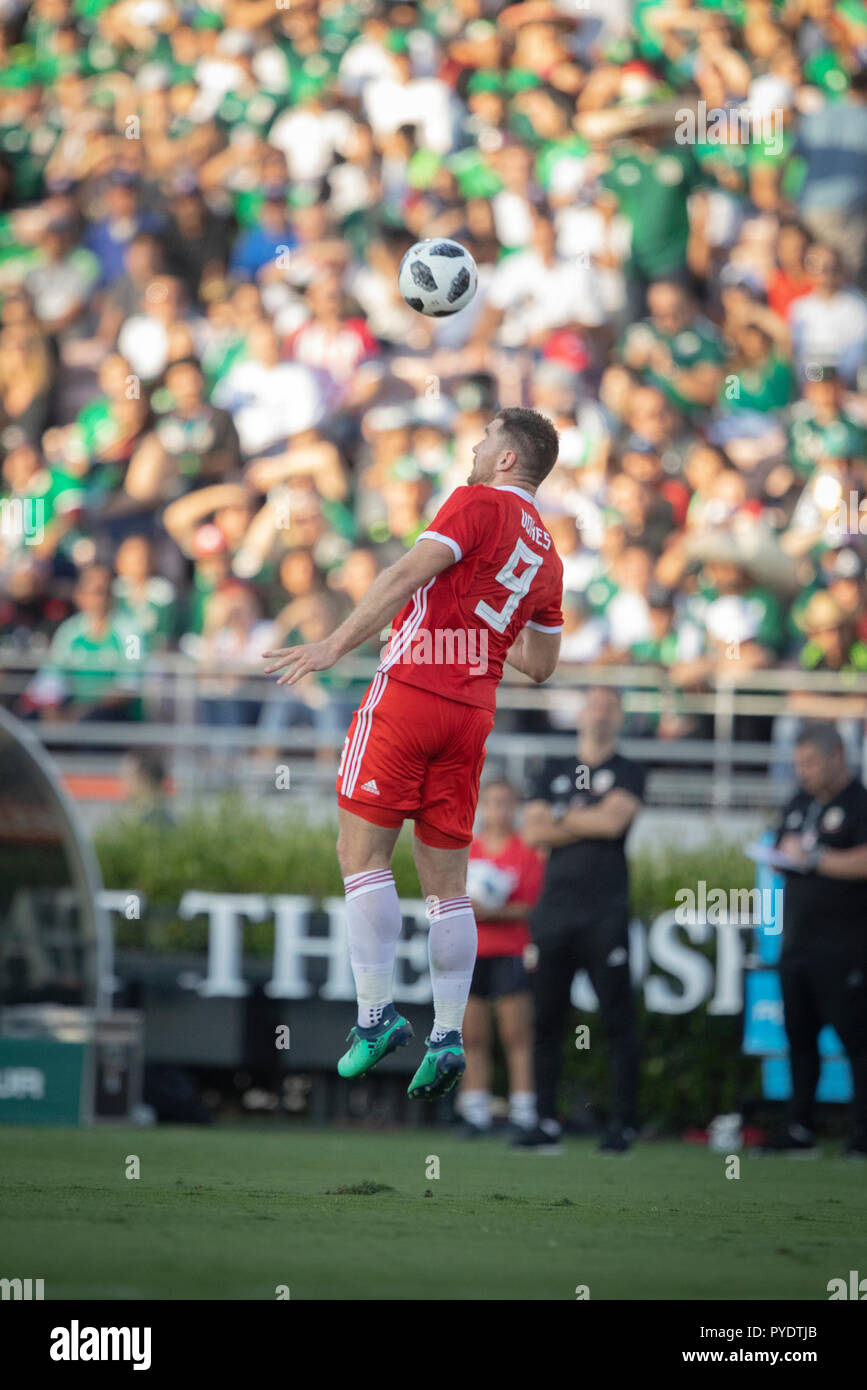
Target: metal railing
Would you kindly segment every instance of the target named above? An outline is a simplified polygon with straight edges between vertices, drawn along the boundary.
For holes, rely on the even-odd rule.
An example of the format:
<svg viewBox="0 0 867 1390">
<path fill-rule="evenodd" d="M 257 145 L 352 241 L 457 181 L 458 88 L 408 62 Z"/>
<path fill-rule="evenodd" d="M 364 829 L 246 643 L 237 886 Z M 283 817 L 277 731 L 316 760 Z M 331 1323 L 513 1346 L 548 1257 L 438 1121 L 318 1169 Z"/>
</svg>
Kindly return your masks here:
<svg viewBox="0 0 867 1390">
<path fill-rule="evenodd" d="M 785 715 L 826 718 L 838 712 L 857 728 L 859 769 L 867 774 L 867 675 L 784 670 L 748 671 L 735 669 L 713 678 L 705 691 L 687 691 L 674 685 L 665 671 L 651 666 L 594 666 L 564 663 L 544 686 L 536 686 L 508 668 L 498 693 L 498 724 L 488 741 L 489 765 L 496 761 L 519 786 L 525 781 L 528 769 L 546 757 L 571 756 L 575 745 L 574 725 L 581 692 L 596 684 L 611 685 L 623 691 L 627 724 L 622 750 L 649 768 L 649 800 L 659 805 L 766 806 L 780 801 L 786 783 L 775 774 L 791 763 L 791 740 L 741 737 L 745 720 L 774 721 Z M 155 747 L 167 751 L 175 787 L 181 796 L 232 785 L 263 791 L 274 781 L 274 762 L 290 761 L 292 785 L 312 794 L 331 790 L 344 729 L 315 727 L 271 728 L 261 722 L 264 709 L 287 703 L 290 694 L 256 668 L 241 666 L 214 668 L 177 653 L 147 657 L 136 672 L 123 668 L 123 689 L 141 700 L 146 717 L 139 721 L 80 721 L 43 717 L 34 721 L 34 730 L 67 770 L 111 769 L 124 748 Z M 0 702 L 14 711 L 46 657 L 0 652 Z M 348 657 L 340 665 L 340 678 L 358 682 L 355 691 L 329 693 L 320 685 L 309 717 L 336 695 L 354 703 L 375 669 L 374 661 Z M 256 708 L 257 724 L 225 726 L 206 721 L 209 702 L 228 701 Z M 679 738 L 659 737 L 655 725 L 662 714 L 670 713 L 701 722 L 701 733 Z M 514 727 L 527 712 L 548 714 L 550 731 L 530 733 Z M 293 689 L 291 699 L 306 698 Z"/>
</svg>

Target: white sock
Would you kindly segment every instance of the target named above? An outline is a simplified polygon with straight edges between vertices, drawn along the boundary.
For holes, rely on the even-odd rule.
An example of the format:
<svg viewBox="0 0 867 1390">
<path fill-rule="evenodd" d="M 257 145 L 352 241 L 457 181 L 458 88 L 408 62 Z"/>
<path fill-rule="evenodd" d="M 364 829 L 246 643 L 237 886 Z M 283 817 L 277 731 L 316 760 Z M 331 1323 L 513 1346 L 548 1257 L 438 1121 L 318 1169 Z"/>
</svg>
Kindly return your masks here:
<svg viewBox="0 0 867 1390">
<path fill-rule="evenodd" d="M 344 880 L 349 952 L 356 988 L 358 1007 L 357 1023 L 362 1027 L 371 1027 L 381 1021 L 384 1009 L 392 1000 L 395 952 L 402 925 L 399 901 L 391 870 L 379 870 L 351 875 Z"/>
<path fill-rule="evenodd" d="M 537 1122 L 536 1101 L 535 1092 L 512 1092 L 509 1099 L 509 1121 L 520 1128 L 530 1129 L 534 1128 Z"/>
<path fill-rule="evenodd" d="M 477 928 L 469 897 L 465 896 L 431 900 L 427 913 L 430 926 L 428 948 L 434 1004 L 434 1022 L 430 1037 L 432 1042 L 441 1041 L 448 1032 L 462 1028 L 477 951 Z"/>
<path fill-rule="evenodd" d="M 483 1090 L 461 1092 L 460 1107 L 464 1118 L 468 1123 L 481 1128 L 490 1128 L 492 1121 L 490 1092 Z"/>
</svg>

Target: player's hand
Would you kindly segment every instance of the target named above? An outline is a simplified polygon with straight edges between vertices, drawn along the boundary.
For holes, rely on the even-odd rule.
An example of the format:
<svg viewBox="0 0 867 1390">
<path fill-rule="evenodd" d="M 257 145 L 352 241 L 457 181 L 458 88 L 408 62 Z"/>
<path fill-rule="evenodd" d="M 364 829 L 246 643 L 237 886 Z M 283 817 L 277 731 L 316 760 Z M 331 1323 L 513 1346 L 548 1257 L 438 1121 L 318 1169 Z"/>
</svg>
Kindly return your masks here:
<svg viewBox="0 0 867 1390">
<path fill-rule="evenodd" d="M 329 640 L 316 643 L 306 644 L 263 652 L 263 659 L 268 660 L 272 663 L 264 668 L 266 674 L 283 671 L 276 684 L 294 685 L 307 674 L 328 669 L 335 664 L 338 657 Z"/>
</svg>

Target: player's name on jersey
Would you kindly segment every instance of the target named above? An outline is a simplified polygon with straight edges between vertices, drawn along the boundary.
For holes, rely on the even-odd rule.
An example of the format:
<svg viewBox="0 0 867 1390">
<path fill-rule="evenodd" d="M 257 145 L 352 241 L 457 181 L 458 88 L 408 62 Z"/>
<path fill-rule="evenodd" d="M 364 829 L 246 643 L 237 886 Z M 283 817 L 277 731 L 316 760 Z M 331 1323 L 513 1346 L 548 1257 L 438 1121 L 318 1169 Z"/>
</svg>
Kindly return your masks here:
<svg viewBox="0 0 867 1390">
<path fill-rule="evenodd" d="M 208 925 L 208 944 L 200 975 L 185 968 L 177 984 L 205 998 L 242 998 L 251 992 L 252 985 L 244 976 L 244 931 L 253 923 L 273 921 L 274 941 L 270 977 L 263 990 L 272 999 L 339 1001 L 355 1000 L 355 987 L 346 946 L 345 899 L 341 896 L 319 900 L 307 895 L 261 895 L 188 890 L 181 899 L 176 915 L 188 921 L 204 916 Z M 743 1009 L 743 961 L 750 944 L 746 934 L 699 920 L 690 921 L 686 930 L 690 945 L 683 940 L 684 930 L 673 909 L 659 915 L 648 925 L 636 919 L 630 923 L 630 962 L 634 987 L 641 990 L 647 1010 L 664 1014 L 686 1014 L 704 1005 L 714 1015 L 738 1014 Z M 431 1002 L 431 986 L 427 962 L 428 908 L 422 899 L 403 899 L 401 905 L 405 929 L 396 949 L 395 1001 L 408 1004 Z M 138 916 L 146 920 L 148 903 L 138 894 L 108 889 L 99 896 L 103 908 L 125 916 L 131 898 L 138 903 Z M 580 972 L 573 981 L 572 1002 L 578 1009 L 594 1011 L 598 1005 L 587 976 Z M 311 982 L 309 968 L 314 961 L 325 961 L 325 979 L 318 987 Z M 698 948 L 709 942 L 716 948 L 713 961 Z M 325 915 L 328 929 L 321 933 L 321 917 L 314 926 L 313 913 Z"/>
<path fill-rule="evenodd" d="M 551 536 L 543 527 L 539 526 L 537 520 L 533 515 L 522 508 L 522 526 L 532 541 L 547 551 L 551 546 Z"/>
</svg>

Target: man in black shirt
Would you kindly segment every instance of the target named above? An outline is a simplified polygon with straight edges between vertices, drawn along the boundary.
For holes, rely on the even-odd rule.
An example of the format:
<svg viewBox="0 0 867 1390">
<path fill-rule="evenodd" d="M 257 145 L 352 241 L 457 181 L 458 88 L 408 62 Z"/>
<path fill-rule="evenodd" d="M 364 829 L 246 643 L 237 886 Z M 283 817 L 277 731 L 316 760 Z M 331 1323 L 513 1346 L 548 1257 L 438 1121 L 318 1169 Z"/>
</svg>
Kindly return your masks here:
<svg viewBox="0 0 867 1390">
<path fill-rule="evenodd" d="M 573 976 L 578 969 L 586 969 L 598 999 L 613 1062 L 613 1102 L 609 1129 L 600 1146 L 606 1151 L 624 1152 L 635 1134 L 635 1106 L 639 1061 L 630 978 L 628 938 L 629 888 L 624 842 L 644 796 L 644 770 L 615 751 L 622 720 L 620 692 L 605 686 L 588 690 L 580 721 L 577 765 L 570 761 L 544 778 L 539 790 L 544 799 L 531 802 L 525 811 L 524 834 L 529 843 L 550 851 L 542 895 L 531 918 L 531 930 L 539 955 L 534 979 L 535 1017 L 534 1055 L 539 1126 L 516 1140 L 517 1147 L 555 1152 L 562 1128 L 556 1118 L 556 1100 L 563 1059 L 563 1039 Z"/>
<path fill-rule="evenodd" d="M 847 768 L 843 743 L 833 723 L 808 724 L 796 741 L 795 768 L 800 788 L 782 811 L 776 845 L 793 863 L 785 873 L 783 936 L 780 969 L 786 1031 L 790 1046 L 793 1093 L 791 1122 L 781 1134 L 762 1147 L 761 1153 L 813 1154 L 812 1112 L 820 1068 L 818 1034 L 825 1023 L 835 1027 L 851 1064 L 854 1093 L 852 1133 L 846 1155 L 867 1158 L 867 789 Z"/>
</svg>

